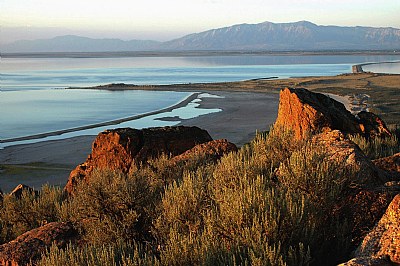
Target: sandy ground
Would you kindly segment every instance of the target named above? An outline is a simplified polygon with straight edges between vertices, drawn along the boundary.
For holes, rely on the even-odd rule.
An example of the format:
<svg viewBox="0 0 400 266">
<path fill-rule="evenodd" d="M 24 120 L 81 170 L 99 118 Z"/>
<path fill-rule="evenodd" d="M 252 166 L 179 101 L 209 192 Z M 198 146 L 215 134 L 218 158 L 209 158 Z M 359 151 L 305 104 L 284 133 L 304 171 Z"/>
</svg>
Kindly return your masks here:
<svg viewBox="0 0 400 266">
<path fill-rule="evenodd" d="M 48 183 L 54 185 L 65 185 L 70 171 L 85 160 L 91 151 L 91 144 L 96 136 L 81 136 L 67 139 L 51 141 L 44 141 L 32 144 L 10 146 L 0 150 L 0 165 L 4 165 L 0 172 L 0 187 L 4 192 L 9 191 L 21 182 L 39 189 L 42 184 Z M 195 118 L 181 121 L 180 125 L 197 126 L 207 130 L 214 139 L 225 138 L 240 146 L 248 142 L 254 137 L 256 130 L 266 130 L 276 120 L 279 94 L 261 93 L 237 92 L 213 91 L 213 95 L 222 96 L 218 98 L 202 98 L 199 108 L 221 108 L 221 112 L 205 115 Z M 177 119 L 167 117 L 164 119 Z"/>
<path fill-rule="evenodd" d="M 278 94 L 252 93 L 244 92 L 227 92 L 215 91 L 211 93 L 225 98 L 208 98 L 200 104 L 200 108 L 222 108 L 222 112 L 207 115 L 192 119 L 182 121 L 180 125 L 194 126 L 198 126 L 207 130 L 214 140 L 224 138 L 240 146 L 248 142 L 254 138 L 256 131 L 266 131 L 275 121 L 277 116 L 279 96 Z"/>
</svg>

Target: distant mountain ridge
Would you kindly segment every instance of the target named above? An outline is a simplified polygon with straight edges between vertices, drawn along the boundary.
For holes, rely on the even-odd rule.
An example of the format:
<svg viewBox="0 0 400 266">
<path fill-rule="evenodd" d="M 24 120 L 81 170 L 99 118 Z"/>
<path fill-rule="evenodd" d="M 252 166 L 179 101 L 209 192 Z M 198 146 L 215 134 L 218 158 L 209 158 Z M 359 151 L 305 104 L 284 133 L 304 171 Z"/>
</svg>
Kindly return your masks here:
<svg viewBox="0 0 400 266">
<path fill-rule="evenodd" d="M 23 40 L 1 47 L 1 52 L 104 52 L 127 51 L 160 51 L 167 50 L 171 51 L 192 50 L 266 50 L 274 51 L 306 50 L 377 50 L 400 49 L 400 29 L 388 27 L 384 28 L 362 27 L 321 26 L 307 21 L 300 21 L 292 23 L 279 23 L 265 22 L 257 24 L 240 24 L 187 35 L 170 41 L 162 42 L 147 40 L 137 40 L 125 41 L 118 39 L 95 39 L 71 35 L 55 37 L 51 39 L 33 40 Z"/>
</svg>

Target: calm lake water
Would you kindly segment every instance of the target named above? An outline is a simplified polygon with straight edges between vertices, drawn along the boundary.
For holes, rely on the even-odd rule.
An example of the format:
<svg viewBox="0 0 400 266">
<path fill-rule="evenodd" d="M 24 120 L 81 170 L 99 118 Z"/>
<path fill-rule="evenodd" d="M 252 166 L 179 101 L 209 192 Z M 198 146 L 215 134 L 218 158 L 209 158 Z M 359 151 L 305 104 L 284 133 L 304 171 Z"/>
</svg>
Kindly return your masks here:
<svg viewBox="0 0 400 266">
<path fill-rule="evenodd" d="M 297 76 L 327 76 L 350 72 L 352 64 L 400 60 L 400 56 L 290 56 L 274 56 L 212 56 L 190 57 L 136 57 L 114 58 L 2 58 L 0 65 L 0 140 L 31 135 L 107 121 L 161 109 L 181 101 L 190 94 L 182 92 L 120 91 L 115 92 L 94 90 L 68 90 L 59 88 L 74 87 L 85 87 L 113 83 L 146 84 L 166 84 L 189 83 L 208 82 L 233 81 L 257 78 L 276 77 L 283 78 Z M 193 103 L 173 114 L 181 117 L 190 118 L 209 112 L 215 112 L 220 110 L 201 110 Z M 159 121 L 153 117 L 144 119 L 141 124 L 128 124 L 134 127 L 163 126 L 177 123 Z M 73 134 L 96 134 L 102 130 L 97 129 L 93 131 L 79 132 Z M 61 137 L 72 136 L 67 134 Z"/>
</svg>

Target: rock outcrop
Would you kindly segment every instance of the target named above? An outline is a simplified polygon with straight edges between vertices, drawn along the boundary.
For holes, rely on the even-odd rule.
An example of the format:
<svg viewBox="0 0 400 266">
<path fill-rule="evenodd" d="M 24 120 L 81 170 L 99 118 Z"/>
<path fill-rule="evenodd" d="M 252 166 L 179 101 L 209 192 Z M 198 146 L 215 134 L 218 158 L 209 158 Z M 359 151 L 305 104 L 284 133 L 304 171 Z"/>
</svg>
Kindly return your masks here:
<svg viewBox="0 0 400 266">
<path fill-rule="evenodd" d="M 391 134 L 382 120 L 377 116 L 371 113 L 365 112 L 360 112 L 360 119 L 358 119 L 347 110 L 343 104 L 323 94 L 312 92 L 302 88 L 294 89 L 286 88 L 280 92 L 280 99 L 277 119 L 275 125 L 277 127 L 282 127 L 293 130 L 297 139 L 301 139 L 310 134 L 314 134 L 329 130 L 339 130 L 345 134 L 361 134 L 367 137 L 386 136 Z"/>
<path fill-rule="evenodd" d="M 379 168 L 385 171 L 391 175 L 394 180 L 400 180 L 400 153 L 397 153 L 391 156 L 373 160 L 373 163 Z"/>
<path fill-rule="evenodd" d="M 385 213 L 376 226 L 364 239 L 358 248 L 355 253 L 356 258 L 343 265 L 400 265 L 400 194 L 398 194 L 390 204 Z M 372 264 L 355 264 L 356 261 L 376 261 Z M 388 263 L 386 264 L 378 264 L 380 263 Z"/>
<path fill-rule="evenodd" d="M 53 222 L 24 233 L 14 240 L 0 246 L 0 265 L 19 266 L 26 265 L 31 261 L 39 259 L 42 253 L 53 244 L 60 248 L 65 247 L 68 243 L 76 241 L 78 238 L 78 232 L 74 228 L 72 224 L 68 222 Z"/>
<path fill-rule="evenodd" d="M 22 197 L 22 193 L 25 191 L 29 192 L 30 193 L 35 192 L 37 193 L 34 189 L 28 186 L 23 184 L 19 184 L 18 186 L 14 188 L 14 190 L 9 194 L 12 196 L 17 197 L 15 198 L 20 199 Z"/>
<path fill-rule="evenodd" d="M 78 166 L 70 174 L 69 179 L 65 188 L 68 193 L 71 193 L 79 180 L 86 179 L 94 169 L 106 169 L 117 170 L 125 173 L 129 172 L 133 164 L 139 165 L 152 158 L 157 157 L 163 153 L 172 156 L 178 155 L 194 147 L 195 145 L 207 142 L 212 140 L 207 131 L 194 127 L 186 127 L 181 126 L 177 127 L 170 127 L 150 128 L 139 130 L 128 128 L 123 128 L 104 131 L 97 136 L 92 146 L 92 152 L 84 163 Z"/>
<path fill-rule="evenodd" d="M 191 149 L 181 154 L 174 157 L 170 160 L 172 164 L 175 164 L 193 159 L 205 160 L 206 159 L 211 160 L 215 162 L 221 158 L 222 156 L 231 152 L 235 152 L 238 150 L 235 144 L 230 142 L 225 139 L 221 139 L 219 140 L 215 140 L 200 144 L 197 145 Z"/>
<path fill-rule="evenodd" d="M 274 127 L 286 130 L 293 130 L 296 139 L 309 139 L 318 146 L 323 146 L 330 160 L 343 163 L 343 167 L 354 173 L 350 185 L 343 195 L 343 199 L 337 202 L 335 212 L 339 217 L 346 218 L 352 226 L 352 235 L 353 245 L 358 245 L 369 231 L 373 228 L 385 212 L 392 199 L 400 190 L 396 184 L 391 186 L 387 185 L 393 180 L 394 173 L 398 173 L 398 155 L 393 156 L 372 162 L 361 150 L 358 146 L 347 138 L 346 134 L 359 134 L 368 138 L 392 136 L 383 121 L 376 115 L 366 112 L 360 112 L 357 118 L 345 109 L 344 105 L 322 94 L 314 93 L 304 89 L 285 89 L 281 91 L 278 116 Z M 277 172 L 278 177 L 281 170 L 282 165 Z M 381 258 L 379 262 L 386 263 Z"/>
</svg>

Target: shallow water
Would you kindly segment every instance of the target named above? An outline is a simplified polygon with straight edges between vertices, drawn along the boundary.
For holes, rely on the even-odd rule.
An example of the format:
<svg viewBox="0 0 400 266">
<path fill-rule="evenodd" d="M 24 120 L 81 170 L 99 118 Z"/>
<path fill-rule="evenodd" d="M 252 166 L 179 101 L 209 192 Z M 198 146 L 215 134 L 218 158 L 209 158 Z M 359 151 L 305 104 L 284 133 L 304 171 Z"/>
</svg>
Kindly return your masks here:
<svg viewBox="0 0 400 266">
<path fill-rule="evenodd" d="M 190 95 L 190 93 L 184 92 L 174 92 L 166 91 L 162 92 L 148 91 L 120 91 L 116 92 L 101 90 L 85 90 L 45 89 L 47 90 L 4 91 L 0 93 L 1 101 L 0 124 L 2 125 L 0 129 L 0 139 L 5 139 L 25 136 L 99 123 L 136 115 L 162 109 L 175 104 L 181 101 Z"/>
<path fill-rule="evenodd" d="M 389 63 L 370 64 L 362 67 L 364 71 L 378 73 L 379 73 L 400 74 L 400 62 L 387 62 Z"/>
</svg>

